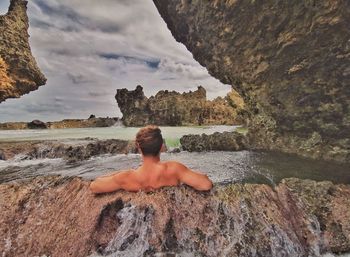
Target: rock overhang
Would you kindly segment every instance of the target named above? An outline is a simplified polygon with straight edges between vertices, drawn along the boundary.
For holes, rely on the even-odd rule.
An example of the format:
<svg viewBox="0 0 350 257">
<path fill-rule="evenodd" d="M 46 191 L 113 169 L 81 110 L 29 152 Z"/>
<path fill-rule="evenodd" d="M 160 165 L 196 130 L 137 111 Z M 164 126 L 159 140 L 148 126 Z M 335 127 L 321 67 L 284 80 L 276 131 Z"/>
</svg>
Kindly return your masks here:
<svg viewBox="0 0 350 257">
<path fill-rule="evenodd" d="M 46 83 L 46 79 L 40 70 L 31 52 L 31 49 L 29 43 L 29 36 L 28 31 L 29 25 L 27 13 L 27 1 L 21 0 L 11 0 L 8 12 L 4 15 L 0 15 L 0 68 L 0 103 L 4 101 L 8 98 L 17 98 L 34 90 Z"/>
<path fill-rule="evenodd" d="M 244 99 L 250 114 L 249 137 L 254 148 L 272 149 L 296 153 L 310 157 L 346 162 L 350 162 L 350 125 L 349 121 L 350 83 L 349 69 L 350 65 L 350 7 L 348 1 L 339 0 L 330 2 L 325 0 L 319 1 L 250 1 L 246 0 L 224 1 L 154 0 L 155 5 L 176 40 L 184 44 L 198 62 L 207 68 L 210 74 L 224 83 L 233 85 Z"/>
</svg>

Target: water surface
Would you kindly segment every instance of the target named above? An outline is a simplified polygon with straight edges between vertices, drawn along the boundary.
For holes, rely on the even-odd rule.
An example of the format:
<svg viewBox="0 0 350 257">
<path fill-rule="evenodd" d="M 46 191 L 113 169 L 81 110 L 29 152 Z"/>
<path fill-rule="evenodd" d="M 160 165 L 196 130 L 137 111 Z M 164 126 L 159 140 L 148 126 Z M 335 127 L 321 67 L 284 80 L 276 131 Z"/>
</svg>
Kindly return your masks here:
<svg viewBox="0 0 350 257">
<path fill-rule="evenodd" d="M 161 157 L 163 161 L 170 160 L 180 161 L 192 169 L 204 172 L 216 183 L 249 182 L 276 184 L 284 178 L 294 177 L 317 180 L 328 180 L 338 183 L 350 184 L 350 169 L 348 165 L 325 161 L 306 159 L 295 155 L 272 152 L 237 151 L 239 152 L 213 152 L 191 153 L 187 152 L 173 153 L 163 153 Z M 104 155 L 70 165 L 61 159 L 47 159 L 25 160 L 18 159 L 6 161 L 0 161 L 0 183 L 35 177 L 41 175 L 51 175 L 58 174 L 66 176 L 80 176 L 86 179 L 92 179 L 98 176 L 114 171 L 137 168 L 141 162 L 141 155 L 134 154 Z M 45 140 L 78 141 L 83 138 L 89 137 L 103 139 L 108 139 L 112 138 L 129 140 L 134 138 L 139 128 L 116 126 L 105 128 L 52 129 L 40 130 L 32 130 L 0 131 L 0 143 L 6 141 Z M 238 128 L 234 126 L 204 126 L 200 127 L 161 127 L 163 136 L 170 147 L 179 147 L 179 138 L 186 134 L 211 134 L 215 132 L 232 131 Z"/>
<path fill-rule="evenodd" d="M 331 162 L 311 160 L 293 155 L 274 152 L 255 152 L 251 151 L 223 152 L 218 151 L 214 152 L 191 153 L 183 151 L 179 153 L 163 153 L 161 157 L 162 161 L 171 160 L 180 161 L 192 169 L 201 171 L 207 174 L 216 183 L 246 182 L 259 183 L 276 184 L 284 178 L 292 177 L 296 177 L 304 179 L 311 179 L 319 181 L 328 180 L 338 183 L 350 184 L 350 171 L 349 166 Z M 85 179 L 89 180 L 101 175 L 120 170 L 131 169 L 137 168 L 141 163 L 141 156 L 138 154 L 118 155 L 106 155 L 95 157 L 91 159 L 72 164 L 67 163 L 61 159 L 12 160 L 8 161 L 0 161 L 0 182 L 7 182 L 15 180 L 35 177 L 41 175 L 53 175 L 58 174 L 66 176 L 79 176 Z"/>
</svg>

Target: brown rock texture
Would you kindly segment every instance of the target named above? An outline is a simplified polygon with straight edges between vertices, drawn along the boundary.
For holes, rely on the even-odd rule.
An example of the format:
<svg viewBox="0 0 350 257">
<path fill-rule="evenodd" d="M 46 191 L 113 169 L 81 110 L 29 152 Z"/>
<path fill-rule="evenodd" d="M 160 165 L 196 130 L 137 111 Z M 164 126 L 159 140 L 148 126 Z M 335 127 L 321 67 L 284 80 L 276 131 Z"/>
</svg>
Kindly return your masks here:
<svg viewBox="0 0 350 257">
<path fill-rule="evenodd" d="M 28 31 L 28 18 L 26 12 L 27 1 L 21 0 L 11 0 L 10 6 L 7 15 L 0 15 L 0 99 L 1 102 L 8 98 L 17 98 L 34 90 L 46 83 L 46 79 L 39 69 L 34 58 L 31 53 L 30 45 L 28 40 L 29 36 Z"/>
<path fill-rule="evenodd" d="M 205 134 L 199 135 L 183 135 L 180 139 L 181 146 L 183 150 L 191 152 L 214 151 L 239 151 L 248 149 L 248 142 L 247 138 L 243 134 L 236 132 L 216 132 L 209 135 Z"/>
<path fill-rule="evenodd" d="M 244 105 L 240 96 L 234 90 L 224 98 L 218 97 L 212 101 L 206 100 L 206 91 L 203 87 L 199 86 L 197 90 L 193 92 L 180 93 L 173 91 L 169 92 L 168 90 L 158 92 L 155 96 L 148 98 L 144 94 L 142 86 L 138 85 L 135 90 L 118 89 L 115 97 L 123 116 L 122 120 L 125 126 L 142 126 L 150 124 L 174 126 L 189 125 L 232 125 L 241 123 L 244 111 Z"/>
<path fill-rule="evenodd" d="M 12 86 L 14 82 L 9 76 L 8 71 L 8 66 L 0 56 L 0 88 L 5 91 L 5 90 L 9 90 Z"/>
<path fill-rule="evenodd" d="M 153 0 L 157 8 L 176 40 L 183 43 L 193 54 L 194 58 L 208 69 L 209 73 L 223 82 L 232 85 L 244 99 L 250 114 L 249 137 L 255 148 L 274 149 L 296 153 L 315 158 L 329 159 L 346 162 L 350 162 L 350 86 L 350 2 L 345 0 L 289 1 L 217 0 L 213 1 L 169 0 Z"/>
<path fill-rule="evenodd" d="M 266 185 L 248 184 L 237 184 L 218 186 L 209 193 L 199 193 L 187 187 L 166 188 L 150 193 L 130 193 L 121 191 L 110 194 L 95 196 L 89 191 L 88 183 L 78 178 L 46 177 L 39 177 L 30 181 L 0 185 L 0 239 L 0 251 L 5 257 L 20 256 L 166 256 L 177 253 L 188 256 L 319 256 L 324 252 L 342 253 L 350 251 L 350 187 L 346 185 L 335 185 L 329 182 L 318 182 L 307 180 L 287 179 L 273 189 Z"/>
</svg>

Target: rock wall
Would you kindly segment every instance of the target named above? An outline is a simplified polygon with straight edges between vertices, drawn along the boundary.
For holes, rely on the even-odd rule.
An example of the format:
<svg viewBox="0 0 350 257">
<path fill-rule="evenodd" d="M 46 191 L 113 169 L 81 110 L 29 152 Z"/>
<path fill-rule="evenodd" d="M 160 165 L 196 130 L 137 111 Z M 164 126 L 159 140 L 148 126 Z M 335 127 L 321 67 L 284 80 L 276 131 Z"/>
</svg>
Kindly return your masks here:
<svg viewBox="0 0 350 257">
<path fill-rule="evenodd" d="M 39 69 L 33 56 L 32 56 L 28 38 L 29 38 L 28 29 L 28 18 L 26 12 L 27 1 L 21 0 L 12 0 L 7 15 L 0 15 L 0 99 L 1 102 L 8 98 L 17 98 L 24 94 L 37 89 L 40 86 L 46 84 L 46 79 Z"/>
<path fill-rule="evenodd" d="M 251 256 L 319 256 L 324 252 L 342 253 L 350 251 L 350 186 L 336 185 L 329 182 L 318 182 L 307 180 L 287 179 L 273 189 L 266 185 L 246 184 L 237 184 L 218 186 L 211 193 L 199 193 L 187 187 L 173 188 L 165 188 L 152 193 L 138 193 L 118 192 L 110 194 L 95 196 L 89 191 L 88 183 L 76 178 L 40 177 L 28 182 L 9 184 L 0 184 L 0 251 L 3 256 L 77 256 L 175 256 L 176 252 L 182 256 Z"/>
<path fill-rule="evenodd" d="M 181 94 L 174 91 L 169 92 L 168 90 L 158 92 L 155 96 L 148 98 L 144 94 L 142 86 L 137 86 L 135 90 L 130 91 L 126 89 L 118 89 L 115 97 L 118 103 L 119 108 L 123 114 L 123 123 L 127 126 L 143 126 L 147 124 L 166 125 L 170 126 L 193 125 L 221 125 L 226 124 L 228 125 L 239 124 L 243 121 L 241 113 L 244 113 L 244 105 L 241 98 L 237 93 L 233 91 L 224 98 L 218 97 L 212 101 L 206 100 L 206 90 L 201 86 L 195 91 Z"/>
<path fill-rule="evenodd" d="M 183 43 L 193 54 L 194 58 L 208 69 L 209 73 L 224 83 L 233 85 L 244 99 L 250 112 L 249 137 L 256 148 L 274 149 L 296 153 L 311 157 L 350 162 L 350 112 L 349 108 L 350 94 L 350 2 L 346 0 L 322 0 L 288 1 L 218 0 L 212 1 L 190 0 L 153 0 L 157 8 L 176 40 Z"/>
</svg>

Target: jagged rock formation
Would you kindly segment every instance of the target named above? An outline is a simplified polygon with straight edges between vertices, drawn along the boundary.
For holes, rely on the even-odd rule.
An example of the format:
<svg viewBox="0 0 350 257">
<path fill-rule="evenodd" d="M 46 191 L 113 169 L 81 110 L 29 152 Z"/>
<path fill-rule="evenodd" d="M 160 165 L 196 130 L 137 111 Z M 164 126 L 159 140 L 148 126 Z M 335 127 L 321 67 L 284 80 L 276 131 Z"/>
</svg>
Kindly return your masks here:
<svg viewBox="0 0 350 257">
<path fill-rule="evenodd" d="M 166 90 L 158 92 L 155 96 L 148 98 L 144 94 L 142 86 L 138 85 L 135 90 L 130 91 L 126 89 L 118 89 L 115 97 L 118 103 L 119 108 L 123 114 L 123 123 L 127 126 L 143 126 L 147 124 L 166 125 L 170 126 L 191 125 L 219 125 L 228 124 L 226 125 L 238 124 L 242 121 L 239 112 L 243 112 L 243 103 L 239 95 L 234 92 L 229 93 L 225 98 L 218 97 L 212 101 L 206 100 L 206 90 L 200 86 L 197 91 L 180 94 L 174 91 L 170 92 Z"/>
<path fill-rule="evenodd" d="M 206 151 L 237 151 L 244 150 L 248 148 L 248 143 L 247 139 L 243 134 L 236 132 L 224 132 L 222 133 L 216 132 L 210 135 L 203 134 L 201 135 L 185 135 L 179 139 L 183 150 L 193 152 L 193 151 L 197 152 Z"/>
<path fill-rule="evenodd" d="M 43 122 L 39 120 L 35 120 L 31 122 L 12 122 L 0 123 L 0 130 L 11 130 L 32 129 L 51 129 L 74 128 L 80 128 L 103 127 L 109 127 L 114 125 L 120 120 L 117 117 L 113 118 L 91 117 L 88 119 L 66 119 L 59 121 L 47 122 Z"/>
<path fill-rule="evenodd" d="M 209 73 L 223 82 L 232 85 L 244 99 L 251 116 L 249 138 L 256 148 L 275 149 L 296 153 L 312 157 L 350 162 L 350 86 L 350 2 L 345 0 L 295 1 L 260 1 L 238 0 L 225 1 L 153 0 L 159 12 L 167 24 L 175 39 L 184 44 L 192 52 L 195 59 L 208 69 Z"/>
<path fill-rule="evenodd" d="M 246 184 L 237 184 L 218 186 L 210 193 L 198 193 L 188 187 L 174 188 L 165 188 L 152 193 L 136 193 L 118 192 L 106 195 L 95 196 L 88 190 L 88 183 L 76 178 L 40 177 L 30 181 L 0 185 L 0 239 L 0 251 L 5 256 L 85 256 L 170 256 L 165 254 L 179 253 L 183 256 L 267 256 L 318 256 L 325 252 L 342 253 L 350 251 L 350 187 L 345 185 L 335 185 L 329 182 L 315 182 L 310 180 L 286 179 L 274 189 L 266 185 Z"/>
<path fill-rule="evenodd" d="M 46 84 L 46 79 L 39 69 L 33 56 L 32 57 L 30 46 L 28 40 L 29 36 L 28 31 L 28 18 L 26 12 L 27 1 L 21 0 L 11 0 L 11 2 L 8 13 L 0 16 L 0 99 L 1 102 L 8 98 L 17 98 L 24 94 L 37 89 L 40 86 Z"/>
</svg>

